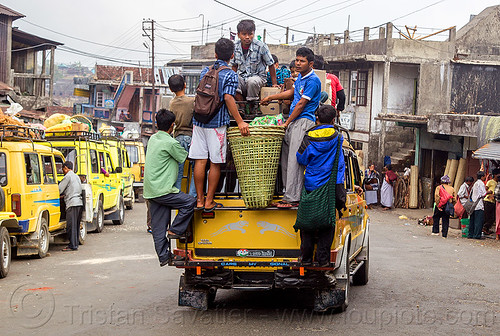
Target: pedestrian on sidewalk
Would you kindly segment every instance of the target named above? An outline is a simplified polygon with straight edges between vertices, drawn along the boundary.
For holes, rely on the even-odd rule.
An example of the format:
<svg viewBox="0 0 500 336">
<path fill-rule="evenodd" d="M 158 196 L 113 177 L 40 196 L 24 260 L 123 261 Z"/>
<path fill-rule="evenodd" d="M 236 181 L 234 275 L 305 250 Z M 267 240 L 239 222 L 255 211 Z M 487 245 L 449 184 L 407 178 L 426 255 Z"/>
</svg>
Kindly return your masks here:
<svg viewBox="0 0 500 336">
<path fill-rule="evenodd" d="M 500 183 L 497 183 L 497 185 L 495 189 L 494 195 L 496 202 L 496 240 L 500 240 Z"/>
<path fill-rule="evenodd" d="M 454 204 L 456 201 L 456 194 L 454 188 L 448 184 L 450 184 L 450 179 L 448 175 L 445 175 L 440 178 L 441 184 L 436 187 L 434 195 L 435 201 L 435 206 L 433 218 L 433 222 L 432 235 L 439 235 L 439 220 L 442 219 L 442 233 L 443 239 L 447 237 L 449 226 L 449 222 L 450 214 L 445 211 L 446 204 L 450 202 Z"/>
<path fill-rule="evenodd" d="M 484 204 L 483 199 L 487 193 L 484 182 L 486 178 L 484 171 L 479 171 L 477 174 L 477 180 L 474 184 L 472 190 L 471 198 L 472 202 L 477 202 L 473 212 L 470 216 L 469 224 L 469 228 L 468 239 L 482 239 L 482 231 L 484 220 Z"/>
<path fill-rule="evenodd" d="M 392 171 L 392 165 L 388 163 L 384 168 L 385 175 L 383 181 L 381 189 L 381 205 L 383 206 L 382 210 L 389 210 L 393 207 L 394 201 L 394 192 L 393 185 L 397 178 L 397 174 Z"/>
<path fill-rule="evenodd" d="M 488 235 L 492 233 L 491 228 L 495 225 L 495 221 L 496 203 L 494 197 L 494 191 L 500 179 L 500 169 L 496 168 L 492 171 L 493 178 L 489 180 L 486 184 L 486 188 L 487 194 L 484 200 L 484 215 L 485 217 L 484 221 L 483 230 L 484 234 Z"/>
<path fill-rule="evenodd" d="M 62 166 L 64 177 L 59 185 L 59 191 L 61 196 L 64 196 L 64 200 L 66 208 L 66 229 L 69 242 L 68 246 L 61 251 L 74 251 L 78 250 L 80 225 L 83 207 L 82 192 L 82 188 L 80 179 L 73 171 L 73 163 L 70 161 L 65 161 Z"/>
<path fill-rule="evenodd" d="M 186 160 L 188 153 L 171 135 L 174 127 L 175 114 L 165 109 L 160 109 L 156 115 L 156 122 L 159 130 L 149 139 L 146 157 L 144 175 L 144 198 L 148 200 L 151 219 L 151 228 L 156 252 L 161 266 L 165 266 L 170 260 L 184 260 L 178 256 L 173 256 L 170 250 L 170 239 L 177 239 L 184 237 L 189 223 L 193 215 L 196 199 L 180 191 L 175 186 L 178 174 L 178 164 Z M 171 213 L 175 209 L 179 211 L 171 224 Z"/>
</svg>

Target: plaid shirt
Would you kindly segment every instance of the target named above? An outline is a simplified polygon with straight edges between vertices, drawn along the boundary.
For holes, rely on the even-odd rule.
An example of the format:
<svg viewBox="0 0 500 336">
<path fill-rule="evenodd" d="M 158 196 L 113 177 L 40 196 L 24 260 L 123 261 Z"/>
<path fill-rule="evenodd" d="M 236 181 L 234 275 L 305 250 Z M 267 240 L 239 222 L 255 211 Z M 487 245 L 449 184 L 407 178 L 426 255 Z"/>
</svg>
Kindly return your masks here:
<svg viewBox="0 0 500 336">
<path fill-rule="evenodd" d="M 237 71 L 239 76 L 246 78 L 257 75 L 266 80 L 267 66 L 273 66 L 274 62 L 270 51 L 266 44 L 261 41 L 254 39 L 250 45 L 247 55 L 245 57 L 240 40 L 235 45 L 234 57 L 230 66 L 237 65 L 238 67 Z"/>
<path fill-rule="evenodd" d="M 220 101 L 224 101 L 224 94 L 229 94 L 233 96 L 235 95 L 238 84 L 238 76 L 233 70 L 229 69 L 224 69 L 219 72 L 218 90 L 219 96 Z M 217 128 L 225 125 L 229 125 L 230 119 L 229 110 L 224 102 L 216 115 L 207 123 L 202 123 L 193 118 L 193 125 L 205 128 Z M 213 66 L 217 69 L 221 66 L 228 66 L 227 63 L 221 60 L 217 60 Z M 205 74 L 209 71 L 209 67 L 205 67 L 200 75 L 200 81 Z"/>
<path fill-rule="evenodd" d="M 284 79 L 289 78 L 291 77 L 291 73 L 289 69 L 285 66 L 281 66 L 283 67 L 276 69 L 276 76 L 277 84 L 280 85 L 284 84 Z M 267 72 L 267 86 L 272 86 L 272 82 L 270 72 Z"/>
</svg>

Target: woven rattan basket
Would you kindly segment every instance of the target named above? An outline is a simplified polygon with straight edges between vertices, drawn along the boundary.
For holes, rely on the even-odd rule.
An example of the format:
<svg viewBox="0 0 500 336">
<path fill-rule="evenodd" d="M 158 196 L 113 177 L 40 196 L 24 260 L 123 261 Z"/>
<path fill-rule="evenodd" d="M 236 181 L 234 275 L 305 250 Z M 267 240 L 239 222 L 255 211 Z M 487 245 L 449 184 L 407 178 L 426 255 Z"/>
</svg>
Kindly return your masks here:
<svg viewBox="0 0 500 336">
<path fill-rule="evenodd" d="M 279 126 L 250 126 L 250 136 L 242 137 L 238 128 L 233 128 L 228 131 L 227 135 L 232 152 L 243 199 L 247 208 L 266 208 L 273 197 L 282 143 L 285 132 L 284 128 Z"/>
</svg>

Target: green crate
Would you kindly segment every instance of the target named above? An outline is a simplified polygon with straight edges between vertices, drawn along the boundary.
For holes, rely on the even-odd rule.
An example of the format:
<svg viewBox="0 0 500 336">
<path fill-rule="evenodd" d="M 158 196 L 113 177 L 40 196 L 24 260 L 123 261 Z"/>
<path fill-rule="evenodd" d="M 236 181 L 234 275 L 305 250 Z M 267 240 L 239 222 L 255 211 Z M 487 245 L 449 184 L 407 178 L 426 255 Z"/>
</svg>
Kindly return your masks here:
<svg viewBox="0 0 500 336">
<path fill-rule="evenodd" d="M 469 218 L 465 218 L 460 220 L 462 233 L 462 237 L 466 237 L 468 236 Z"/>
</svg>

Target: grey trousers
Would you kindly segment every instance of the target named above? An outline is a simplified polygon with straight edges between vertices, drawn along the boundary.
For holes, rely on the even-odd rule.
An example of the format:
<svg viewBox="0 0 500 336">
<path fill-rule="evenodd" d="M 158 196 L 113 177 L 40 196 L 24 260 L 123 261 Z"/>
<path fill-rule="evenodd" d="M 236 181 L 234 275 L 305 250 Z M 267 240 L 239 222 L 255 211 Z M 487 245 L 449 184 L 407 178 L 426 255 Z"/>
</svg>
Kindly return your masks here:
<svg viewBox="0 0 500 336">
<path fill-rule="evenodd" d="M 68 247 L 75 250 L 78 249 L 79 243 L 79 239 L 80 223 L 82 214 L 83 206 L 73 206 L 66 209 L 66 225 L 67 237 L 69 241 Z"/>
<path fill-rule="evenodd" d="M 286 131 L 282 146 L 281 160 L 282 170 L 283 184 L 285 187 L 285 192 L 283 198 L 284 201 L 291 202 L 299 202 L 301 193 L 304 182 L 304 173 L 305 167 L 300 165 L 297 160 L 296 154 L 300 146 L 307 131 L 315 125 L 313 121 L 306 118 L 300 118 L 292 122 L 288 127 Z"/>
<path fill-rule="evenodd" d="M 175 194 L 174 193 L 151 199 L 148 199 L 149 211 L 151 218 L 151 228 L 156 252 L 160 262 L 168 261 L 170 255 L 170 244 L 166 236 L 168 230 L 180 235 L 185 233 L 194 213 L 194 209 L 196 202 L 195 198 L 182 192 Z M 171 210 L 177 209 L 178 213 L 171 225 Z"/>
<path fill-rule="evenodd" d="M 247 101 L 254 101 L 259 100 L 260 93 L 260 89 L 266 84 L 266 79 L 259 76 L 253 76 L 245 78 L 239 76 L 237 92 L 245 96 Z"/>
</svg>

